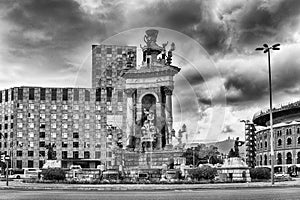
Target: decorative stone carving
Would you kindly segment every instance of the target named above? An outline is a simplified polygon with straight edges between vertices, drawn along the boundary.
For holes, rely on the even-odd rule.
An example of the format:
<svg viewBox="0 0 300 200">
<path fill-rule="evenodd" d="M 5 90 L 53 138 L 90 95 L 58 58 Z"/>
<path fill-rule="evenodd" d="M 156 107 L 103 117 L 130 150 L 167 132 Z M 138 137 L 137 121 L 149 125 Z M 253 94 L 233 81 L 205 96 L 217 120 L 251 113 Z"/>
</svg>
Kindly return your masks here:
<svg viewBox="0 0 300 200">
<path fill-rule="evenodd" d="M 133 93 L 137 90 L 135 89 L 125 89 L 124 91 L 127 96 L 128 97 L 132 97 Z"/>
<path fill-rule="evenodd" d="M 173 88 L 168 87 L 164 87 L 163 89 L 166 95 L 172 95 L 173 89 Z"/>
</svg>

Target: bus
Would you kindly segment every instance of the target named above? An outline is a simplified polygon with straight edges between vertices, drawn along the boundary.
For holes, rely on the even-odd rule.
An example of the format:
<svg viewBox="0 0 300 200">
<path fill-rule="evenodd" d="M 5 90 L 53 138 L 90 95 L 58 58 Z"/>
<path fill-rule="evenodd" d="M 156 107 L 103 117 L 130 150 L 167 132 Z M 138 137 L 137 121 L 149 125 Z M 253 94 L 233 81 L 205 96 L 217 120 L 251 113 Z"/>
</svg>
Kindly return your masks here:
<svg viewBox="0 0 300 200">
<path fill-rule="evenodd" d="M 9 169 L 8 178 L 17 179 L 34 178 L 38 178 L 39 176 L 39 172 L 40 174 L 41 170 L 36 168 L 24 168 L 22 169 Z"/>
</svg>

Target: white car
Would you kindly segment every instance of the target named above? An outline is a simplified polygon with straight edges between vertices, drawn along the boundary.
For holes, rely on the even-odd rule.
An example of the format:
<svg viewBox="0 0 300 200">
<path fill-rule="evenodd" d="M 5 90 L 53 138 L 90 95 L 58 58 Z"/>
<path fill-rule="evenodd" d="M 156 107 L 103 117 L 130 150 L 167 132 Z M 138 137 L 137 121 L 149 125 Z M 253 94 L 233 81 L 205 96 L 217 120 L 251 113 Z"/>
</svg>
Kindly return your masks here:
<svg viewBox="0 0 300 200">
<path fill-rule="evenodd" d="M 289 176 L 290 175 L 283 172 L 278 172 L 280 173 L 275 173 L 274 176 L 276 178 L 288 178 Z"/>
</svg>

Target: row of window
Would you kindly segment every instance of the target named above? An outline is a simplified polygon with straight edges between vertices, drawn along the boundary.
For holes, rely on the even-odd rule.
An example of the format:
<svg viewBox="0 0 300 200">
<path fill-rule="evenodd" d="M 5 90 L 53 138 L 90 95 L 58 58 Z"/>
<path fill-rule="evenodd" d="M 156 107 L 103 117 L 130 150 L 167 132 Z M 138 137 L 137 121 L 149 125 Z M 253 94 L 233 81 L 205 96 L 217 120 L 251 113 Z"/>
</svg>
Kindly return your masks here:
<svg viewBox="0 0 300 200">
<path fill-rule="evenodd" d="M 101 157 L 101 151 L 95 151 L 95 159 L 100 159 Z M 62 151 L 62 159 L 64 159 L 68 158 L 68 151 Z M 84 151 L 84 157 L 85 159 L 89 159 L 90 157 L 90 152 L 88 151 Z M 73 151 L 73 158 L 79 158 L 79 151 Z M 16 151 L 16 156 L 19 157 L 23 157 L 23 151 Z M 39 151 L 39 157 L 44 158 L 46 154 L 45 155 L 45 151 Z M 34 157 L 34 151 L 28 151 L 28 157 Z M 112 152 L 107 152 L 107 157 L 112 157 Z M 54 157 L 56 157 L 56 151 L 53 151 Z"/>
<path fill-rule="evenodd" d="M 35 128 L 35 124 L 34 122 L 30 122 L 29 124 L 28 122 L 28 128 L 32 129 Z M 50 124 L 51 129 L 55 129 L 58 128 L 58 127 L 56 123 L 56 122 Z M 68 129 L 70 127 L 67 123 L 63 123 L 61 127 L 64 129 Z M 46 124 L 45 123 L 41 123 L 39 128 L 43 129 L 46 128 Z M 78 123 L 74 123 L 73 126 L 74 129 L 79 129 L 79 125 Z M 86 124 L 88 123 L 84 124 L 84 128 L 88 130 L 90 129 L 90 124 Z M 96 124 L 95 129 L 100 130 L 101 128 L 101 124 Z M 23 123 L 17 123 L 17 127 L 19 128 L 23 128 Z"/>
<path fill-rule="evenodd" d="M 79 110 L 79 105 L 73 105 L 72 108 L 71 107 L 70 105 L 64 105 L 66 104 L 62 105 L 62 110 L 67 110 L 74 108 L 72 109 L 74 110 Z M 29 104 L 28 107 L 29 109 L 33 110 L 38 107 L 36 106 L 38 105 L 33 104 Z M 46 109 L 46 105 L 44 104 L 40 104 L 39 107 L 40 110 L 44 110 Z M 54 104 L 51 105 L 51 110 L 57 110 L 57 108 L 58 106 Z M 19 109 L 23 109 L 24 108 L 23 104 L 19 103 L 18 102 L 17 106 Z M 95 110 L 101 110 L 101 106 L 100 105 L 96 105 L 95 108 Z M 90 105 L 85 105 L 84 108 L 86 110 L 90 110 Z"/>
<path fill-rule="evenodd" d="M 72 117 L 74 119 L 79 119 L 80 115 L 77 113 L 72 114 L 72 115 L 67 113 L 63 113 L 61 116 L 62 119 L 69 119 L 67 118 Z M 34 119 L 37 115 L 36 113 L 36 115 L 32 113 L 27 113 L 27 117 L 31 119 Z M 44 113 L 40 113 L 39 116 L 40 119 L 46 119 L 46 114 Z M 50 114 L 50 119 L 57 119 L 58 114 Z M 18 119 L 22 119 L 24 117 L 23 113 L 17 113 L 17 117 Z M 90 119 L 90 114 L 83 114 L 84 119 Z M 100 114 L 96 114 L 96 118 L 97 120 L 101 120 L 101 116 Z M 1 126 L 0 129 L 1 131 Z"/>
<path fill-rule="evenodd" d="M 292 145 L 292 138 L 288 137 L 290 138 L 287 138 L 286 143 L 288 145 Z M 278 139 L 277 141 L 277 145 L 278 147 L 282 146 L 282 139 Z M 268 142 L 266 141 L 265 140 L 264 145 L 264 147 L 267 148 L 268 148 Z M 298 137 L 297 142 L 298 145 L 300 145 L 300 137 Z M 263 143 L 261 141 L 260 144 L 260 148 L 263 148 Z"/>
<path fill-rule="evenodd" d="M 265 154 L 264 156 L 260 155 L 259 158 L 259 162 L 258 160 L 259 165 L 268 165 L 268 156 Z M 293 153 L 289 152 L 287 153 L 286 154 L 286 164 L 293 164 L 293 161 L 292 154 Z M 276 161 L 277 165 L 279 165 L 283 164 L 282 154 L 278 152 Z M 298 152 L 297 155 L 296 164 L 300 164 L 300 152 Z M 271 156 L 269 156 L 269 164 L 271 164 Z"/>
<path fill-rule="evenodd" d="M 46 100 L 46 89 L 44 88 L 29 88 L 29 93 L 28 100 Z M 62 91 L 62 95 L 61 99 L 62 101 L 66 101 L 71 100 L 70 97 L 69 90 L 73 90 L 73 101 L 79 101 L 80 97 L 79 93 L 79 89 L 74 88 L 76 89 L 63 88 Z M 107 100 L 111 100 L 113 88 L 111 87 L 106 87 L 106 91 L 105 90 L 105 89 L 98 88 L 96 89 L 95 100 L 97 101 L 101 101 L 101 93 L 105 93 L 106 92 Z M 53 101 L 59 100 L 58 99 L 58 97 L 57 88 L 51 88 L 51 93 L 50 91 L 51 98 L 49 98 Z M 84 101 L 90 101 L 91 99 L 90 91 L 89 90 L 85 90 L 84 95 Z M 18 100 L 24 100 L 23 88 L 19 88 L 18 91 Z M 118 91 L 118 99 L 123 99 L 123 93 L 122 91 Z M 5 90 L 5 102 L 9 101 L 8 100 L 8 90 Z M 14 100 L 14 93 L 12 88 L 11 96 L 11 100 Z M 2 103 L 2 91 L 0 91 L 0 103 Z M 36 93 L 34 92 L 39 89 L 39 98 L 38 98 Z"/>
</svg>

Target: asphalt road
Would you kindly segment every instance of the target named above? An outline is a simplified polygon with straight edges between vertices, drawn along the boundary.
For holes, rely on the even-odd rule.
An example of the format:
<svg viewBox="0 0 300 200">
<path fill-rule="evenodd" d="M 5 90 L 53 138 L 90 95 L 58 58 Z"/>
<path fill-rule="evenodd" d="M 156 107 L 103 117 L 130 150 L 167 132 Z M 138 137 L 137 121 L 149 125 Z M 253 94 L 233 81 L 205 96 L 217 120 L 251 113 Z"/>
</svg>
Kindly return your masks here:
<svg viewBox="0 0 300 200">
<path fill-rule="evenodd" d="M 27 191 L 13 190 L 0 190 L 0 200 L 4 199 L 7 200 L 12 199 L 25 200 L 42 200 L 40 199 L 54 200 L 58 199 L 75 200 L 79 199 L 82 200 L 87 199 L 91 200 L 96 199 L 105 200 L 109 199 L 110 200 L 164 200 L 168 199 L 175 200 L 199 199 L 204 200 L 208 199 L 215 200 L 221 199 L 224 200 L 241 200 L 245 199 L 266 200 L 272 199 L 273 200 L 277 200 L 281 199 L 288 200 L 300 200 L 300 187 L 289 187 L 279 188 L 273 187 L 275 188 L 254 188 L 232 189 L 207 189 L 195 190 L 161 191 L 89 191 L 65 191 L 49 190 L 43 191 L 39 190 L 37 191 L 33 191 L 25 190 Z"/>
</svg>

